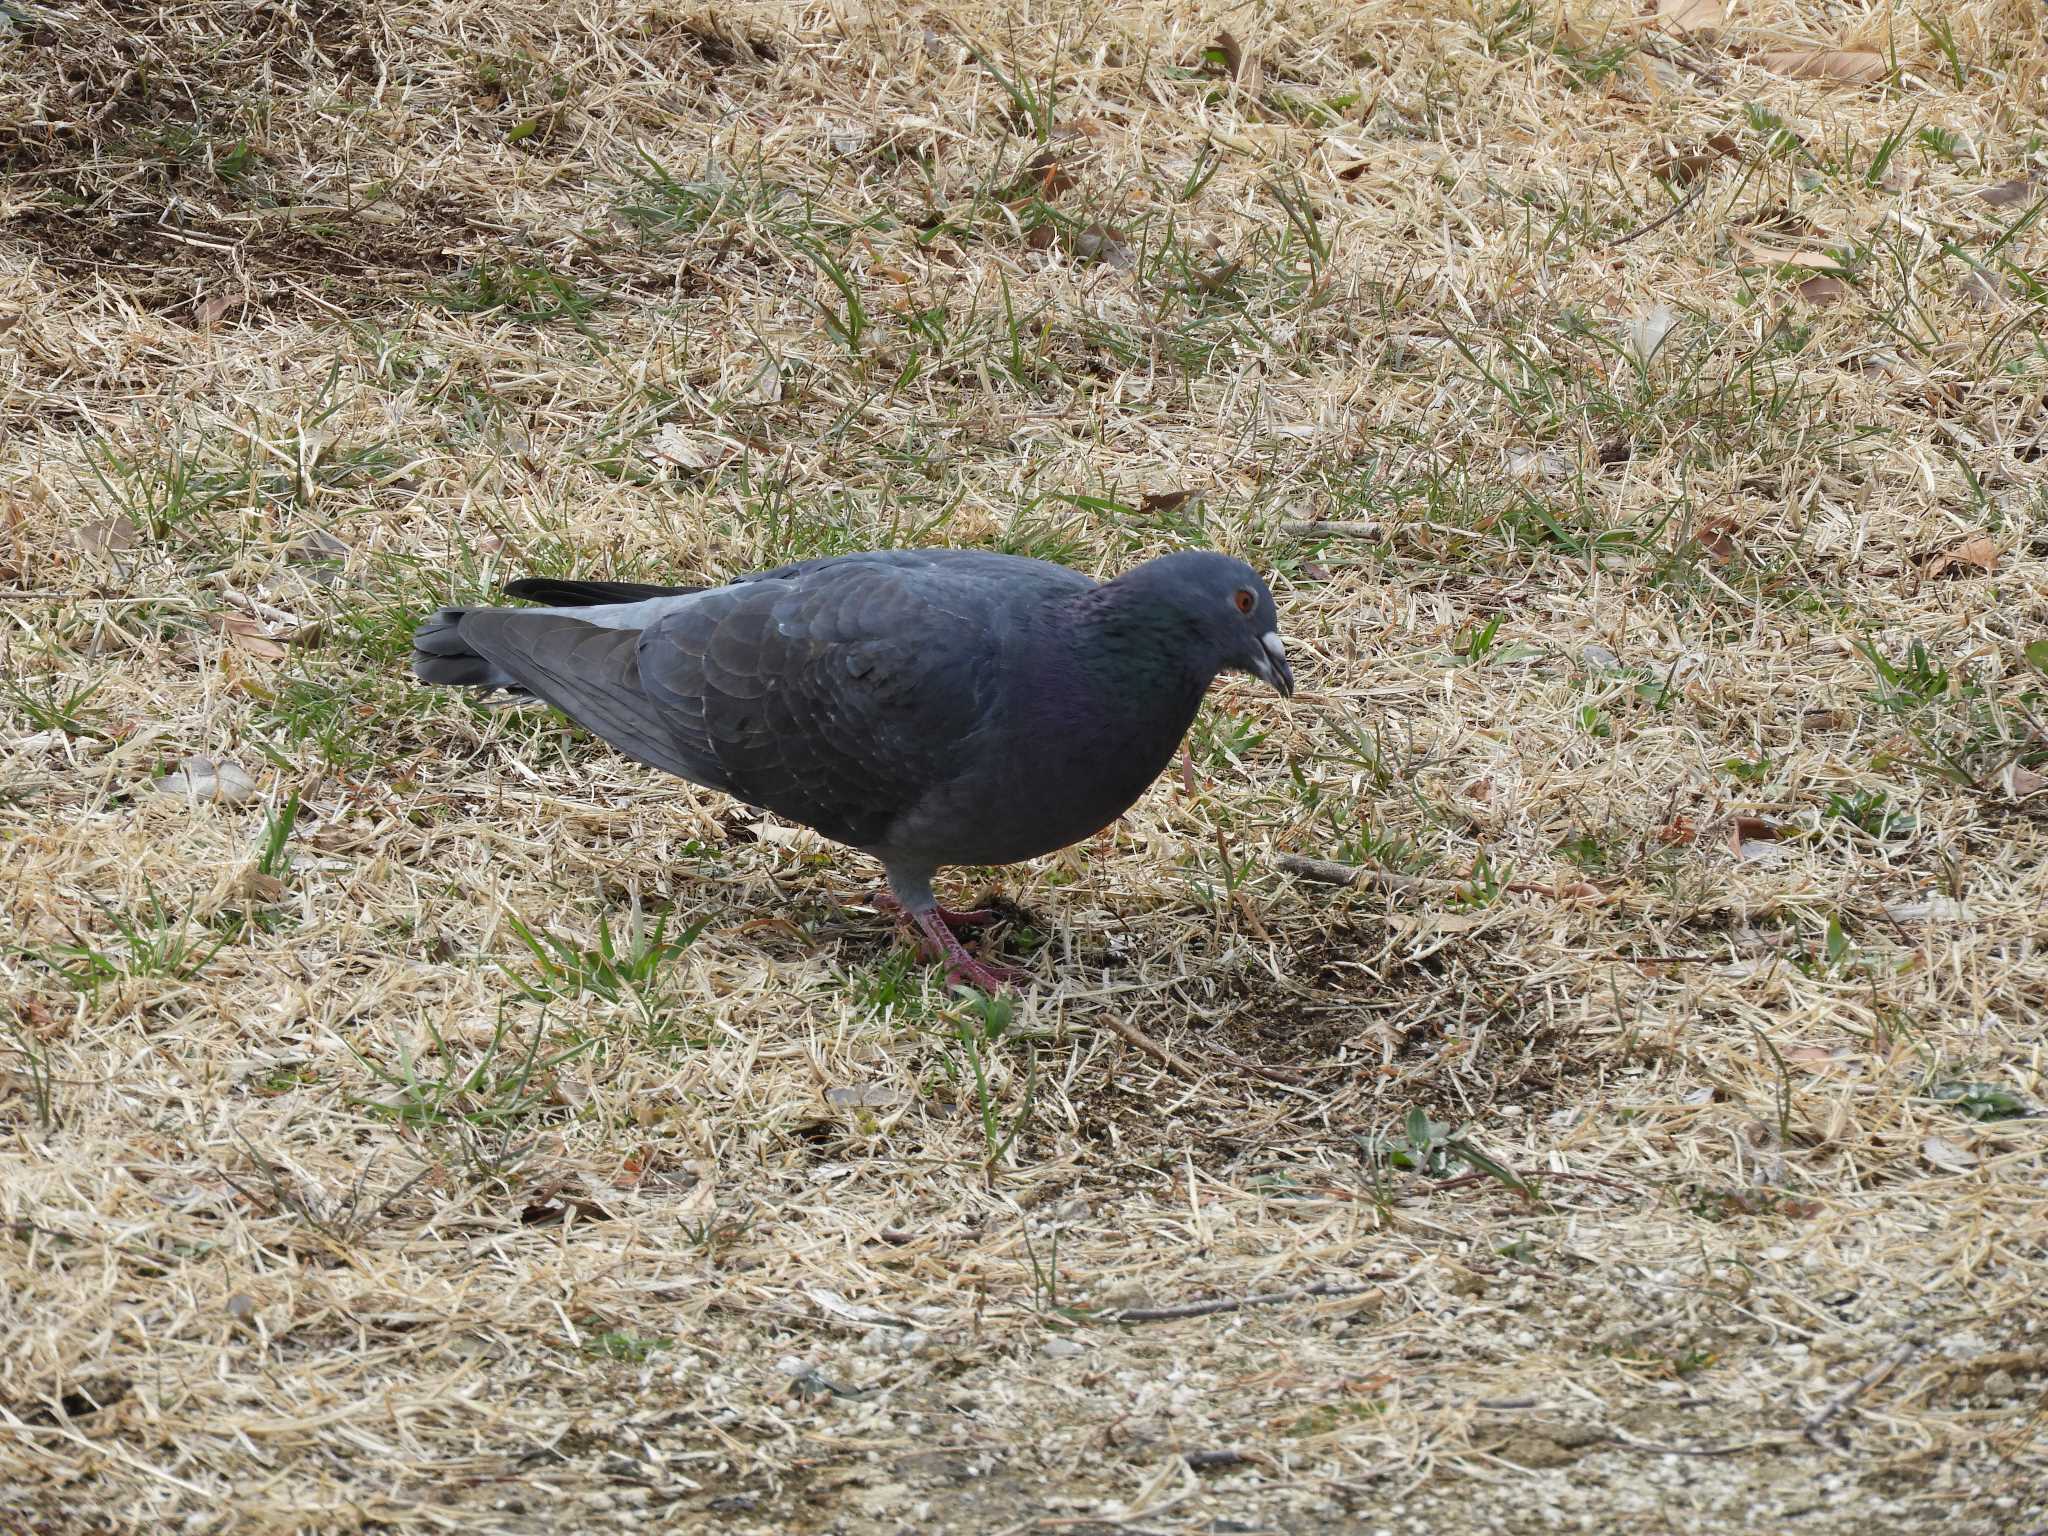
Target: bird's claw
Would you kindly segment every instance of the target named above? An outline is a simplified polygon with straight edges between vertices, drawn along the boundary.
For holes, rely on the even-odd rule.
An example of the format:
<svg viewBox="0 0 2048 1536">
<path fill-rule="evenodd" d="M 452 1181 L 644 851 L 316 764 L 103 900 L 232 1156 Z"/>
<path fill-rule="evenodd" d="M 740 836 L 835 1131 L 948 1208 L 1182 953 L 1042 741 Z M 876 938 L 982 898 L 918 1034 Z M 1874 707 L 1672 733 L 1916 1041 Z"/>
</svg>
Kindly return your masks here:
<svg viewBox="0 0 2048 1536">
<path fill-rule="evenodd" d="M 1016 967 L 978 960 L 970 956 L 949 966 L 946 976 L 949 986 L 968 985 L 990 993 L 1013 989 L 1034 979 L 1031 973 Z"/>
<path fill-rule="evenodd" d="M 927 958 L 948 962 L 947 980 L 949 985 L 966 984 L 991 992 L 1000 992 L 1032 979 L 1030 973 L 1016 968 L 978 959 L 965 949 L 940 909 L 934 908 L 908 916 Z"/>
<path fill-rule="evenodd" d="M 935 910 L 940 920 L 955 933 L 972 931 L 994 924 L 1004 915 L 995 909 L 955 910 L 939 906 Z M 888 890 L 877 891 L 870 898 L 870 903 L 878 910 L 901 917 L 906 916 L 902 903 Z"/>
</svg>

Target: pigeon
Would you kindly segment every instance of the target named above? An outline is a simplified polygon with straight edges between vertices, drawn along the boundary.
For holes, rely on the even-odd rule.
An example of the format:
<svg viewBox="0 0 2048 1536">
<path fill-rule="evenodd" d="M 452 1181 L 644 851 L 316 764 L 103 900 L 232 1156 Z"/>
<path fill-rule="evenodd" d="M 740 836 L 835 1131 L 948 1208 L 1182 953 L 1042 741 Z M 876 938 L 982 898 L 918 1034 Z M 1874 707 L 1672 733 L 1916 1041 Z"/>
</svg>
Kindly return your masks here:
<svg viewBox="0 0 2048 1536">
<path fill-rule="evenodd" d="M 996 991 L 1030 974 L 974 958 L 957 937 L 993 916 L 939 907 L 931 883 L 940 865 L 1001 865 L 1040 856 L 1094 835 L 1126 811 L 1169 764 L 1213 679 L 1225 669 L 1251 673 L 1288 698 L 1295 688 L 1269 588 L 1247 563 L 1215 552 L 1185 551 L 1154 558 L 1105 583 L 1041 559 L 961 549 L 888 549 L 805 560 L 708 588 L 530 577 L 506 584 L 505 594 L 540 606 L 444 608 L 420 623 L 413 638 L 412 671 L 422 683 L 528 695 L 548 703 L 632 759 L 799 823 L 881 861 L 888 890 L 877 898 L 948 971 L 948 981 Z"/>
</svg>

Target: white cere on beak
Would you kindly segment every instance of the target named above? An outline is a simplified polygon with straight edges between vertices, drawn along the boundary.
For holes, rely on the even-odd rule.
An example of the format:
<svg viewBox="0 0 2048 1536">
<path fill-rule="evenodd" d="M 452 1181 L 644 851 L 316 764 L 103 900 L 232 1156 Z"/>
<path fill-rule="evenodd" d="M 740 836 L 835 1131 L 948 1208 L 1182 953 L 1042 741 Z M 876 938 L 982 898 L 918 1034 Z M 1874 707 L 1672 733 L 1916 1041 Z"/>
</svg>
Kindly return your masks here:
<svg viewBox="0 0 2048 1536">
<path fill-rule="evenodd" d="M 1294 690 L 1294 679 L 1288 663 L 1284 645 L 1278 631 L 1270 631 L 1260 637 L 1266 664 L 1260 671 L 1266 681 L 1285 697 L 1292 697 Z"/>
</svg>

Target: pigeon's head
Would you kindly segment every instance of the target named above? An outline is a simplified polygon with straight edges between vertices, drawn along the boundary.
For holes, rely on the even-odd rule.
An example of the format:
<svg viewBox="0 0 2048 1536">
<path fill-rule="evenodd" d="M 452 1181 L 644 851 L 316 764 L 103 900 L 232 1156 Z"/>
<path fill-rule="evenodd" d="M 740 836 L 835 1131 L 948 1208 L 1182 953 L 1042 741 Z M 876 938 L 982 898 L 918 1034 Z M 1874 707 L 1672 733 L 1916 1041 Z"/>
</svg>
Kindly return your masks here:
<svg viewBox="0 0 2048 1536">
<path fill-rule="evenodd" d="M 1275 602 L 1263 579 L 1244 561 L 1214 552 L 1189 551 L 1157 558 L 1131 574 L 1152 588 L 1155 596 L 1170 601 L 1179 618 L 1191 627 L 1217 670 L 1237 670 L 1260 678 L 1285 697 L 1293 696 L 1294 680 L 1279 632 Z"/>
</svg>

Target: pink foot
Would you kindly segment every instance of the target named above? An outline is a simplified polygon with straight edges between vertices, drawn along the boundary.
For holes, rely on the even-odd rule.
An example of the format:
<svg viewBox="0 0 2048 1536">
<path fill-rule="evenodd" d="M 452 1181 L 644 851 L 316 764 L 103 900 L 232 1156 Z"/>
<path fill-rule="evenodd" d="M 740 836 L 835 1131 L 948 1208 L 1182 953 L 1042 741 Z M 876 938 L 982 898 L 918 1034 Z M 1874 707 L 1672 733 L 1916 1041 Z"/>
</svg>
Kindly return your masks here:
<svg viewBox="0 0 2048 1536">
<path fill-rule="evenodd" d="M 964 948 L 940 909 L 915 914 L 912 919 L 928 958 L 948 961 L 948 985 L 964 982 L 988 992 L 999 992 L 1033 980 L 1031 973 L 1009 966 L 978 960 Z"/>
<path fill-rule="evenodd" d="M 962 911 L 938 907 L 935 912 L 945 925 L 956 933 L 976 930 L 999 921 L 1003 914 L 993 909 L 986 909 Z M 899 900 L 889 891 L 881 890 L 871 896 L 870 903 L 878 910 L 903 917 L 905 912 Z"/>
</svg>

